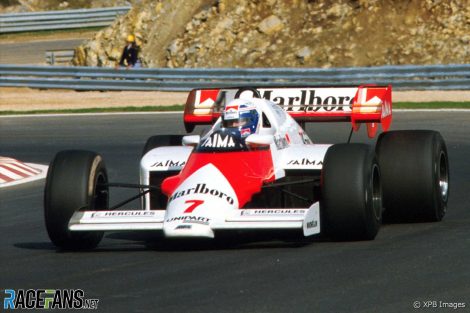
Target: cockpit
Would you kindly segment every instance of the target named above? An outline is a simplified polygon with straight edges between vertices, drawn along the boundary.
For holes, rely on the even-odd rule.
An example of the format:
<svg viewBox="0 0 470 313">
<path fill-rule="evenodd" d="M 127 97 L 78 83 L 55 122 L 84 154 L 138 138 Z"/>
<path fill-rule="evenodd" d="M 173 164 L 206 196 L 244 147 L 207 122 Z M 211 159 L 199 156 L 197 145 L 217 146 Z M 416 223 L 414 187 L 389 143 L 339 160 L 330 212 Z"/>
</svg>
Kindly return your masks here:
<svg viewBox="0 0 470 313">
<path fill-rule="evenodd" d="M 235 99 L 226 105 L 221 115 L 221 119 L 218 121 L 207 135 L 203 137 L 196 149 L 196 151 L 204 152 L 225 151 L 223 152 L 236 151 L 247 151 L 248 149 L 245 140 L 249 135 L 258 133 L 260 119 L 256 106 L 250 100 L 240 99 Z"/>
</svg>

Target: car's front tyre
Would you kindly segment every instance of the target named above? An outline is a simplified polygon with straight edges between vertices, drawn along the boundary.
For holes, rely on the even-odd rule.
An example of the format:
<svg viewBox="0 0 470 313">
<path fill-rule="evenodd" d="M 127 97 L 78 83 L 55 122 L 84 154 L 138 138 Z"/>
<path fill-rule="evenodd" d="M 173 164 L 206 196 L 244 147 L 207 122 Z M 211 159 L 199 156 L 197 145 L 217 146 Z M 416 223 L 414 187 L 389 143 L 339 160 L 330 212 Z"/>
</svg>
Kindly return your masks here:
<svg viewBox="0 0 470 313">
<path fill-rule="evenodd" d="M 68 250 L 72 250 L 91 249 L 97 246 L 103 236 L 103 232 L 89 232 L 83 231 L 75 232 L 71 232 L 68 227 L 70 219 L 75 212 L 82 209 L 91 210 L 107 210 L 109 198 L 108 200 L 107 174 L 104 162 L 98 154 L 89 151 L 71 150 L 58 152 L 49 168 L 46 180 L 44 199 L 44 213 L 47 232 L 52 242 L 61 249 Z"/>
</svg>

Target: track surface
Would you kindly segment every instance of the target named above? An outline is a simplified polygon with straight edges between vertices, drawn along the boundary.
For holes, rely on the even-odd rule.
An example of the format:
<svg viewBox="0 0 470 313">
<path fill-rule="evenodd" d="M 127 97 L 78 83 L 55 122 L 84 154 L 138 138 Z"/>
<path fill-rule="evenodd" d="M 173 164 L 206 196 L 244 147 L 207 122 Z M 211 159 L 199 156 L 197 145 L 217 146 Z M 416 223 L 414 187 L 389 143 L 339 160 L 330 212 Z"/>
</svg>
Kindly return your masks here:
<svg viewBox="0 0 470 313">
<path fill-rule="evenodd" d="M 309 241 L 298 244 L 277 241 L 242 244 L 233 243 L 220 246 L 197 245 L 193 248 L 156 242 L 146 244 L 143 237 L 124 234 L 108 234 L 95 252 L 61 253 L 49 242 L 44 226 L 42 208 L 43 181 L 0 190 L 0 288 L 18 289 L 37 288 L 79 288 L 84 290 L 87 298 L 99 298 L 99 312 L 415 312 L 413 301 L 463 302 L 467 308 L 455 310 L 442 308 L 429 311 L 470 311 L 470 164 L 470 113 L 416 113 L 395 113 L 393 129 L 434 129 L 440 131 L 447 142 L 451 167 L 451 190 L 448 212 L 442 223 L 384 225 L 374 242 L 347 242 Z M 44 117 L 0 117 L 0 154 L 31 162 L 47 164 L 58 150 L 75 148 L 99 151 L 106 161 L 111 180 L 137 182 L 139 155 L 147 137 L 154 134 L 182 132 L 181 114 L 157 115 L 139 115 Z M 348 125 L 343 124 L 308 125 L 309 136 L 318 142 L 342 142 L 348 137 Z M 366 141 L 361 134 L 354 141 Z"/>
<path fill-rule="evenodd" d="M 51 50 L 73 50 L 83 42 L 83 39 L 70 39 L 66 40 L 54 40 L 38 41 L 14 43 L 0 43 L 0 63 L 5 64 L 41 64 L 46 63 L 45 52 Z"/>
</svg>

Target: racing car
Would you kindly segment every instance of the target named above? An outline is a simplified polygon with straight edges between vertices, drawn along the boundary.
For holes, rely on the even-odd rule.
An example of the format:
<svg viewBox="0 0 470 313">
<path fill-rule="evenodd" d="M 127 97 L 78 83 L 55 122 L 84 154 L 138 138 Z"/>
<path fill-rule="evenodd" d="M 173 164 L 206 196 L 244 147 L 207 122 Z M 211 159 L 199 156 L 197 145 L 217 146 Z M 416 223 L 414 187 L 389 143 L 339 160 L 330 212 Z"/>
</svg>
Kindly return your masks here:
<svg viewBox="0 0 470 313">
<path fill-rule="evenodd" d="M 267 230 L 278 232 L 293 231 L 304 237 L 323 235 L 334 240 L 371 240 L 375 238 L 384 219 L 396 222 L 439 222 L 446 213 L 449 190 L 449 171 L 447 149 L 442 137 L 437 131 L 425 130 L 389 131 L 392 119 L 391 86 L 368 86 L 337 87 L 258 87 L 195 89 L 189 93 L 183 117 L 187 133 L 192 133 L 196 125 L 210 125 L 210 129 L 203 135 L 157 135 L 149 138 L 144 148 L 140 164 L 140 183 L 109 182 L 104 161 L 98 153 L 87 151 L 68 150 L 57 153 L 49 168 L 46 183 L 44 200 L 46 228 L 51 241 L 61 249 L 90 249 L 96 247 L 106 231 L 154 231 L 166 238 L 215 238 L 222 232 L 260 231 Z M 305 124 L 312 122 L 351 122 L 351 134 L 344 144 L 318 144 L 313 142 L 305 131 Z M 135 188 L 139 193 L 127 201 L 110 206 L 109 191 L 111 187 Z M 377 136 L 379 125 L 383 129 L 375 145 L 351 143 L 351 136 L 363 123 L 370 138 Z M 122 209 L 124 205 L 140 198 L 140 208 Z"/>
</svg>

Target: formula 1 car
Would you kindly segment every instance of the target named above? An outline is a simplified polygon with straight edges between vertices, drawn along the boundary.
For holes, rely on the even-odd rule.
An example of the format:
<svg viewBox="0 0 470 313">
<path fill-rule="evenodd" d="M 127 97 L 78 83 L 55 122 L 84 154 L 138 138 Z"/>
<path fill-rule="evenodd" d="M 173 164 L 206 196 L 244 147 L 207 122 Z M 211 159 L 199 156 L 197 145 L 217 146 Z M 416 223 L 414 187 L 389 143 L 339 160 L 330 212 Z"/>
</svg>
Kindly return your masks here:
<svg viewBox="0 0 470 313">
<path fill-rule="evenodd" d="M 304 236 L 323 234 L 336 240 L 371 240 L 375 238 L 384 218 L 394 221 L 441 221 L 446 211 L 449 188 L 448 156 L 445 143 L 439 132 L 424 130 L 388 131 L 392 118 L 391 86 L 361 86 L 357 87 L 302 87 L 197 89 L 190 92 L 184 112 L 184 121 L 187 132 L 192 132 L 196 125 L 213 125 L 205 135 L 159 135 L 148 138 L 140 161 L 140 184 L 108 183 L 105 165 L 100 155 L 87 151 L 62 151 L 56 155 L 50 166 L 45 187 L 45 220 L 49 238 L 61 249 L 89 249 L 97 246 L 105 231 L 136 231 L 143 230 L 159 232 L 166 238 L 215 238 L 219 232 L 253 230 L 295 231 Z M 338 144 L 314 144 L 304 130 L 305 122 L 348 121 L 352 124 L 351 134 L 365 124 L 369 137 L 375 137 L 380 123 L 383 130 L 374 146 L 350 142 Z M 127 201 L 109 207 L 109 187 L 129 187 L 139 189 L 139 194 Z M 140 209 L 119 209 L 125 204 L 138 198 L 142 200 Z"/>
</svg>

